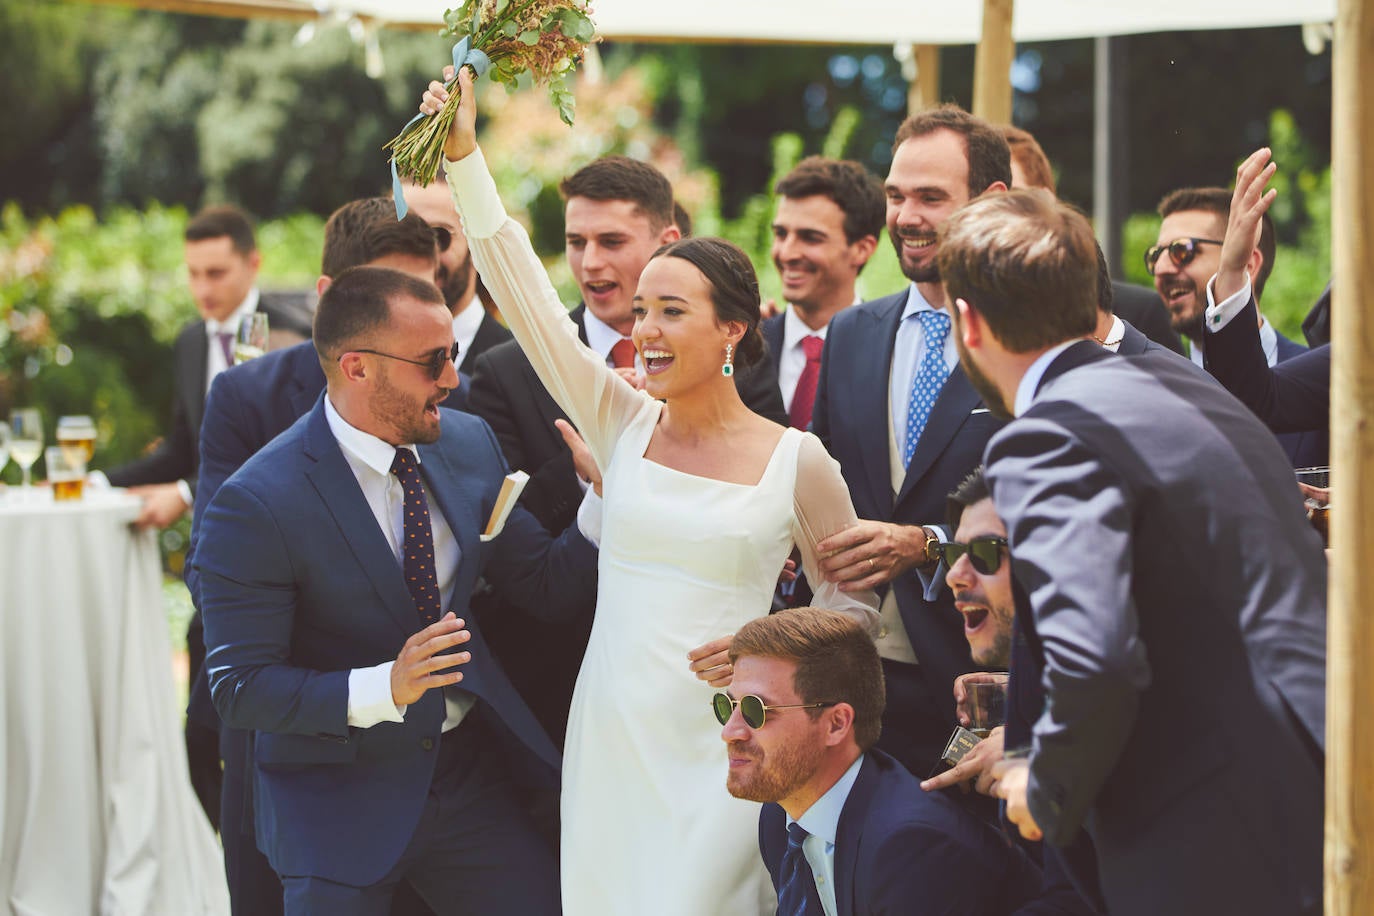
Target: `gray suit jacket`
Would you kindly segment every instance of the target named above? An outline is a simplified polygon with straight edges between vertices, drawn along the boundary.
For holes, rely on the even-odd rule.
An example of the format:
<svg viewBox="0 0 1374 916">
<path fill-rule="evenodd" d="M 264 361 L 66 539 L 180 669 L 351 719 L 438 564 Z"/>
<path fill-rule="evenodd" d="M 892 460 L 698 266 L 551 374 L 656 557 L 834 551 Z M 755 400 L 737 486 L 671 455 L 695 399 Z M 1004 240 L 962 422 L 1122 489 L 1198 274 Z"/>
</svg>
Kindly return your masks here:
<svg viewBox="0 0 1374 916">
<path fill-rule="evenodd" d="M 992 438 L 986 456 L 988 479 L 1011 543 L 1016 573 L 1034 612 L 1023 624 L 1043 648 L 1046 705 L 1033 730 L 1028 804 L 1050 843 L 1065 844 L 1082 825 L 1096 844 L 1103 892 L 1113 915 L 1220 911 L 1273 914 L 1317 913 L 1321 904 L 1326 568 L 1320 542 L 1306 521 L 1288 462 L 1275 440 L 1247 409 L 1172 355 L 1150 352 L 1124 360 L 1086 341 L 1068 348 L 1051 363 L 1031 409 Z"/>
</svg>

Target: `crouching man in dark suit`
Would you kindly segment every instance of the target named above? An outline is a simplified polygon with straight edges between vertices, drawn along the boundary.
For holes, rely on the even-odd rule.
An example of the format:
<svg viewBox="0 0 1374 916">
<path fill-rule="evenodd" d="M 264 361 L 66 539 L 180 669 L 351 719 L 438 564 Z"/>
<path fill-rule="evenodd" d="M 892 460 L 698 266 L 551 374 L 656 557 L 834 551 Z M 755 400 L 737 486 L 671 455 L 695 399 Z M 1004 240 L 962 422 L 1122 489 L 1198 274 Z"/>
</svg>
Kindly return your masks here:
<svg viewBox="0 0 1374 916">
<path fill-rule="evenodd" d="M 533 613 L 550 616 L 590 602 L 595 583 L 595 550 L 574 527 L 555 542 L 533 517 L 517 507 L 495 540 L 479 539 L 507 470 L 490 427 L 475 417 L 438 407 L 456 384 L 451 316 L 435 286 L 396 271 L 362 266 L 342 273 L 320 299 L 314 337 L 328 386 L 312 410 L 252 458 L 219 489 L 204 518 L 198 563 L 212 699 L 228 727 L 255 730 L 253 788 L 258 844 L 283 880 L 286 913 L 386 914 L 396 884 L 405 878 L 438 914 L 556 914 L 559 904 L 555 859 L 524 816 L 516 790 L 557 784 L 558 754 L 491 654 L 467 607 L 479 575 Z"/>
<path fill-rule="evenodd" d="M 880 730 L 885 697 L 881 662 L 870 637 L 848 617 L 829 611 L 801 607 L 751 621 L 735 635 L 730 654 L 734 672 L 730 690 L 713 698 L 729 760 L 727 787 L 734 796 L 764 803 L 760 819 L 760 848 L 778 894 L 778 916 L 851 916 L 892 913 L 986 916 L 1009 913 L 1039 889 L 1039 870 L 992 828 L 945 794 L 922 792 L 915 777 L 888 755 L 873 748 Z"/>
</svg>

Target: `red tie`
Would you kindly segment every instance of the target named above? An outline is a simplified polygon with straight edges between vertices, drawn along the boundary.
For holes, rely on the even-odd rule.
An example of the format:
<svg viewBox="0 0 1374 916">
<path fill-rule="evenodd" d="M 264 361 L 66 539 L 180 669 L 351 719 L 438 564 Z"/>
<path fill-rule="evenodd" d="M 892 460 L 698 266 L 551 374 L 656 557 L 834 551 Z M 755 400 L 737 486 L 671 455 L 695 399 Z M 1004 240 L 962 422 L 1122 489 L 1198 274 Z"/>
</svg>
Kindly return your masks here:
<svg viewBox="0 0 1374 916">
<path fill-rule="evenodd" d="M 614 344 L 611 350 L 611 356 L 614 368 L 635 368 L 635 348 L 632 340 L 628 338 L 622 338 Z"/>
<path fill-rule="evenodd" d="M 824 342 L 820 336 L 808 335 L 800 341 L 806 356 L 806 363 L 798 379 L 789 412 L 789 424 L 797 429 L 806 430 L 811 420 L 820 369 L 821 358 Z"/>
</svg>

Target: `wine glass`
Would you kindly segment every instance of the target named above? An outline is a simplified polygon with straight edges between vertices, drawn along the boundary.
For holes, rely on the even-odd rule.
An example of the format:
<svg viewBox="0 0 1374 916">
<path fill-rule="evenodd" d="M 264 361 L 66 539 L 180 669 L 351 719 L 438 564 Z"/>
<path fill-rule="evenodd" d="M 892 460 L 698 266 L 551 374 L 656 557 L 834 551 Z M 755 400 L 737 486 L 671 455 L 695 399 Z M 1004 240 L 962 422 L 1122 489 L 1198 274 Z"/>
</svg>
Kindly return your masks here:
<svg viewBox="0 0 1374 916">
<path fill-rule="evenodd" d="M 2 473 L 8 462 L 9 458 L 11 432 L 8 424 L 4 422 L 0 422 L 0 471 Z"/>
<path fill-rule="evenodd" d="M 20 408 L 12 411 L 10 417 L 11 438 L 10 449 L 12 458 L 22 469 L 23 490 L 27 494 L 31 492 L 31 468 L 42 452 L 44 437 L 40 410 L 32 408 Z"/>
<path fill-rule="evenodd" d="M 267 351 L 268 341 L 268 317 L 265 313 L 255 312 L 242 318 L 238 326 L 234 346 L 235 365 L 240 364 L 263 355 Z"/>
</svg>

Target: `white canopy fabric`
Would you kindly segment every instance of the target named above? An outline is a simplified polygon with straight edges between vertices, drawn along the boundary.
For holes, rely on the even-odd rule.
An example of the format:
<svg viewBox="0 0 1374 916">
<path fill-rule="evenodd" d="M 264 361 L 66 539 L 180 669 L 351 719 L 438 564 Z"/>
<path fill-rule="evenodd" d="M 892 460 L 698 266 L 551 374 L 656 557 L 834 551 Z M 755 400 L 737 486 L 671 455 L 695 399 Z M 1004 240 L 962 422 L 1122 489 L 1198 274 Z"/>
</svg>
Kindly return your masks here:
<svg viewBox="0 0 1374 916">
<path fill-rule="evenodd" d="M 868 44 L 972 44 L 981 37 L 982 0 L 689 0 L 595 0 L 593 16 L 602 37 L 619 40 Z M 1014 0 L 1013 37 L 1018 41 L 1054 40 L 1151 32 L 1248 28 L 1330 22 L 1335 16 L 1336 0 Z M 458 6 L 461 0 L 202 0 L 98 0 L 155 8 L 246 16 L 281 16 L 305 18 L 330 14 L 357 15 L 385 25 L 414 28 L 439 27 L 445 7 Z"/>
</svg>

